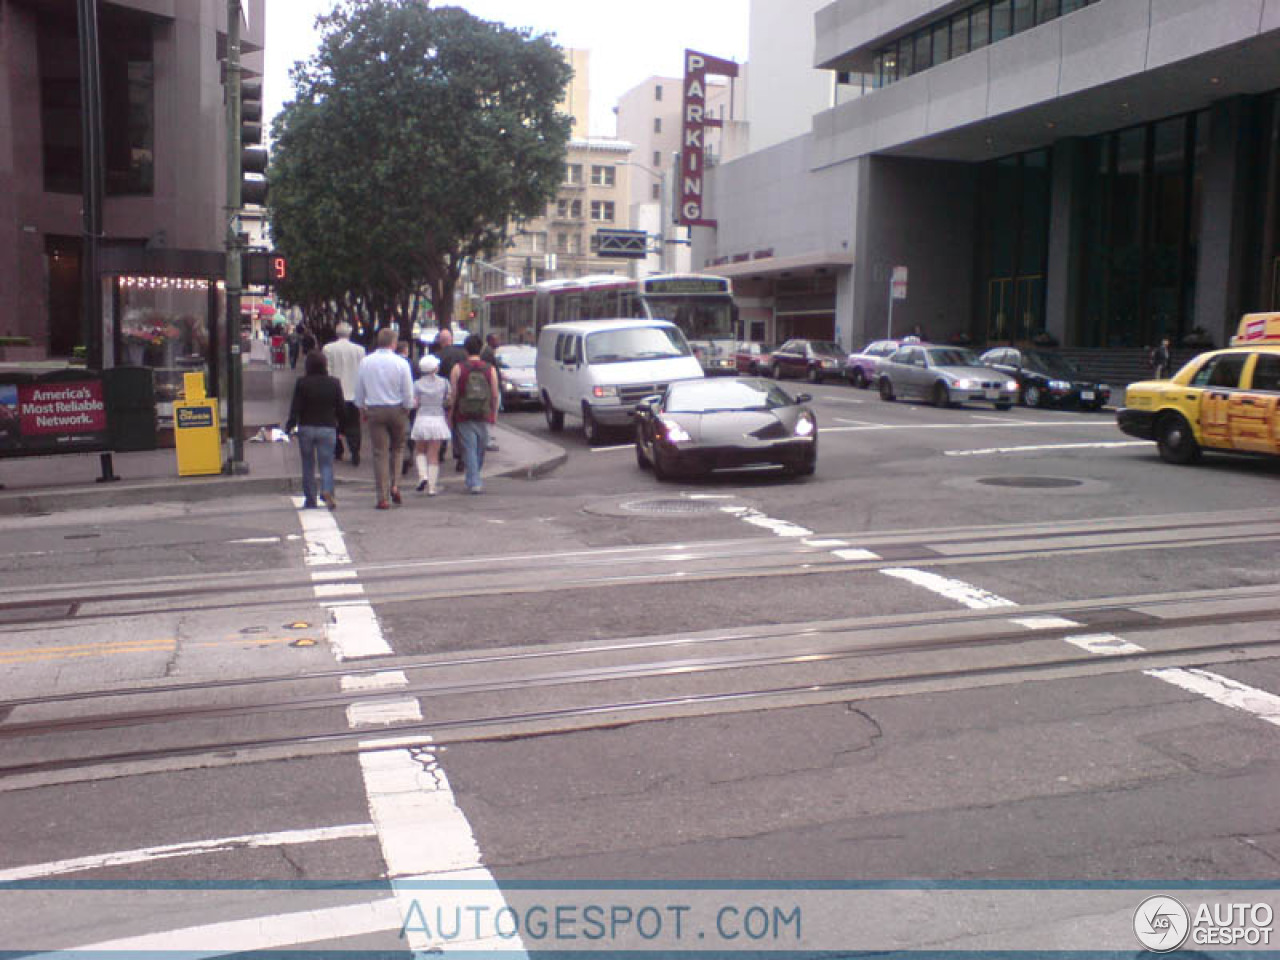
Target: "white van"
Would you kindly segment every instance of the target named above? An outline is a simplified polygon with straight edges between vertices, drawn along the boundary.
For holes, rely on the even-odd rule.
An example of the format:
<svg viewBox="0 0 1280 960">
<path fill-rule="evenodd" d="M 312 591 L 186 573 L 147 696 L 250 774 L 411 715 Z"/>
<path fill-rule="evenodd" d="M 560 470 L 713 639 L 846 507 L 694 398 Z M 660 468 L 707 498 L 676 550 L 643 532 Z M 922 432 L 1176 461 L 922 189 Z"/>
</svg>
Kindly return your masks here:
<svg viewBox="0 0 1280 960">
<path fill-rule="evenodd" d="M 663 320 L 637 319 L 610 319 L 550 324 L 540 332 L 537 351 L 537 377 L 549 429 L 556 432 L 563 429 L 565 413 L 582 418 L 584 433 L 589 443 L 599 442 L 602 427 L 628 425 L 638 402 L 651 395 L 662 393 L 672 381 L 703 378 L 702 368 L 678 326 Z"/>
</svg>

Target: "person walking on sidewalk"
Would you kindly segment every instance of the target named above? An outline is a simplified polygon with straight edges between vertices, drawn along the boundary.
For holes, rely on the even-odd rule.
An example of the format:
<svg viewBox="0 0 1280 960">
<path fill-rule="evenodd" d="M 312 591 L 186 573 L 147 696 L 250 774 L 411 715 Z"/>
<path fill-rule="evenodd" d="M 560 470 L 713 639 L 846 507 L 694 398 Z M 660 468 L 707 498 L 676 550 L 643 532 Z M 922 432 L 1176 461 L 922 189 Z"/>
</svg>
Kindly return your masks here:
<svg viewBox="0 0 1280 960">
<path fill-rule="evenodd" d="M 390 501 L 400 505 L 402 501 L 398 480 L 405 450 L 409 411 L 414 403 L 412 377 L 407 362 L 395 352 L 397 332 L 392 326 L 378 331 L 375 352 L 364 359 L 358 371 L 355 402 L 362 412 L 371 439 L 377 495 L 377 509 L 389 509 Z"/>
<path fill-rule="evenodd" d="M 344 426 L 338 439 L 335 457 L 340 461 L 343 457 L 343 438 L 350 453 L 352 465 L 358 467 L 360 463 L 361 438 L 360 417 L 354 402 L 358 369 L 366 354 L 364 348 L 351 341 L 352 326 L 345 321 L 339 323 L 336 328 L 337 339 L 326 345 L 323 350 L 330 372 L 341 384 L 347 407 Z"/>
<path fill-rule="evenodd" d="M 439 465 L 442 443 L 450 439 L 450 431 L 446 414 L 450 388 L 450 383 L 438 375 L 439 359 L 429 353 L 420 360 L 419 367 L 423 375 L 415 382 L 414 389 L 417 402 L 417 412 L 411 434 L 414 445 L 415 458 L 419 479 L 417 490 L 434 497 L 438 491 Z"/>
<path fill-rule="evenodd" d="M 467 488 L 473 495 L 483 492 L 481 475 L 488 439 L 488 426 L 496 422 L 499 388 L 495 368 L 479 358 L 485 344 L 478 334 L 472 334 L 465 340 L 466 362 L 455 366 L 451 375 L 452 419 L 456 441 L 461 450 Z"/>
<path fill-rule="evenodd" d="M 1151 351 L 1150 360 L 1153 371 L 1153 378 L 1158 380 L 1167 379 L 1169 375 L 1171 362 L 1171 348 L 1169 338 L 1163 338 L 1158 346 Z"/>
<path fill-rule="evenodd" d="M 333 465 L 336 440 L 346 414 L 346 406 L 342 386 L 336 378 L 329 375 L 326 359 L 323 353 L 314 351 L 305 355 L 304 376 L 296 380 L 286 432 L 290 434 L 296 427 L 301 461 L 304 508 L 317 508 L 316 471 L 318 465 L 320 477 L 320 497 L 331 511 L 336 508 Z"/>
</svg>

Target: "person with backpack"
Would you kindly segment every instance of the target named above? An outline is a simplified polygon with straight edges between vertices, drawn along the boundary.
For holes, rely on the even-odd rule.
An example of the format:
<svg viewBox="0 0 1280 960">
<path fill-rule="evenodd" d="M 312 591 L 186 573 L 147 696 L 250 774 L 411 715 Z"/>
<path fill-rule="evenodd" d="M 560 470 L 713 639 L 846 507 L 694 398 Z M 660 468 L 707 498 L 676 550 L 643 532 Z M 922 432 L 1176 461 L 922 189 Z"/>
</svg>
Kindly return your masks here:
<svg viewBox="0 0 1280 960">
<path fill-rule="evenodd" d="M 471 334 L 464 343 L 467 360 L 454 366 L 451 372 L 451 416 L 454 438 L 460 448 L 465 472 L 465 482 L 469 493 L 476 494 L 483 492 L 481 476 L 488 439 L 488 426 L 496 422 L 499 393 L 499 386 L 495 367 L 479 358 L 485 344 L 479 335 Z"/>
</svg>

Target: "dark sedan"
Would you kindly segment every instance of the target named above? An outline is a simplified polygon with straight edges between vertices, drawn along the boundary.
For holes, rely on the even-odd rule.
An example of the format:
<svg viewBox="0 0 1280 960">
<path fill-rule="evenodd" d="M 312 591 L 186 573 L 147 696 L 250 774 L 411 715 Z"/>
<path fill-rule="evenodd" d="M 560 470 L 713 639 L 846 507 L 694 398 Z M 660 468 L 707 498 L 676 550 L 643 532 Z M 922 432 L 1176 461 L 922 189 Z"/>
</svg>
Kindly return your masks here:
<svg viewBox="0 0 1280 960">
<path fill-rule="evenodd" d="M 650 397 L 636 407 L 635 454 L 641 468 L 651 467 L 659 480 L 677 475 L 768 466 L 781 466 L 800 476 L 815 472 L 817 456 L 817 422 L 804 394 L 794 397 L 775 384 L 760 378 L 740 378 L 731 380 L 694 380 L 672 383 L 663 396 Z"/>
<path fill-rule="evenodd" d="M 1003 347 L 989 350 L 980 357 L 980 362 L 1015 378 L 1018 382 L 1021 401 L 1028 407 L 1075 405 L 1085 409 L 1099 410 L 1110 401 L 1110 386 L 1085 377 L 1069 359 L 1050 352 Z"/>
<path fill-rule="evenodd" d="M 770 371 L 775 380 L 785 377 L 796 378 L 807 378 L 814 383 L 819 383 L 826 379 L 844 378 L 846 353 L 834 342 L 803 339 L 793 339 L 786 342 L 771 354 Z"/>
<path fill-rule="evenodd" d="M 500 398 L 502 410 L 510 410 L 520 406 L 541 406 L 541 400 L 536 373 L 536 348 L 528 345 L 504 345 L 497 348 L 495 355 L 495 365 L 498 370 L 501 389 Z"/>
</svg>

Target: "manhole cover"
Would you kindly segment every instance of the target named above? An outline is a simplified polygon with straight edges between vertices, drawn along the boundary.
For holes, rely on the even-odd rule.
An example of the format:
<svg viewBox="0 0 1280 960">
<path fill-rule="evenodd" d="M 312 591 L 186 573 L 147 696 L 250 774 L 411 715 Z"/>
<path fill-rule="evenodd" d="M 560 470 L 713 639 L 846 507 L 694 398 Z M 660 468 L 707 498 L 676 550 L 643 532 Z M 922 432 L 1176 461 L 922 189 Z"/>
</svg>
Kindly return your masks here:
<svg viewBox="0 0 1280 960">
<path fill-rule="evenodd" d="M 719 512 L 726 501 L 677 498 L 650 498 L 637 500 L 624 501 L 619 505 L 620 509 L 628 513 L 653 516 L 714 514 Z"/>
<path fill-rule="evenodd" d="M 1069 478 L 1047 477 L 997 477 L 979 478 L 977 482 L 986 486 L 1025 488 L 1062 488 L 1083 486 L 1083 481 Z"/>
</svg>

